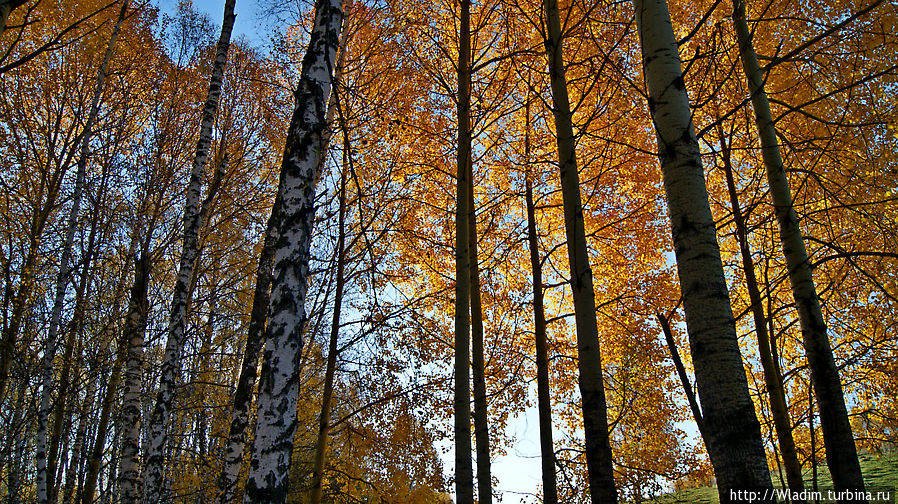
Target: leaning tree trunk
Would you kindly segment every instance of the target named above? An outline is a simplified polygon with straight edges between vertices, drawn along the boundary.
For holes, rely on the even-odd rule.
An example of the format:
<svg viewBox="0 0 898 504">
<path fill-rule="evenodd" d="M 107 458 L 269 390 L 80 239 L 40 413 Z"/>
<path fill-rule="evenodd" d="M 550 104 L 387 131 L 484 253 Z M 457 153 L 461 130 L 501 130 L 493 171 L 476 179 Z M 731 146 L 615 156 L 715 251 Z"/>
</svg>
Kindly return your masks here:
<svg viewBox="0 0 898 504">
<path fill-rule="evenodd" d="M 539 257 L 534 201 L 533 196 L 530 164 L 530 114 L 528 101 L 526 109 L 525 146 L 526 157 L 525 192 L 527 219 L 528 240 L 533 286 L 534 333 L 536 355 L 537 379 L 537 389 L 542 475 L 544 497 L 543 504 L 558 504 L 555 465 L 555 458 L 552 431 L 552 422 L 547 333 L 542 285 L 542 264 Z"/>
<path fill-rule="evenodd" d="M 749 391 L 738 342 L 705 182 L 699 147 L 695 134 L 678 51 L 666 2 L 662 0 L 633 0 L 641 45 L 650 108 L 655 128 L 668 207 L 697 385 L 707 437 L 706 444 L 717 479 L 721 503 L 735 502 L 731 490 L 772 488 L 759 425 Z"/>
<path fill-rule="evenodd" d="M 455 339 L 454 437 L 455 441 L 456 496 L 458 504 L 474 504 L 474 493 L 471 436 L 470 342 L 469 326 L 470 322 L 470 287 L 471 277 L 470 268 L 469 207 L 471 200 L 469 193 L 471 186 L 467 179 L 469 175 L 468 166 L 471 162 L 470 91 L 471 74 L 470 61 L 471 46 L 470 25 L 470 0 L 461 0 L 459 46 L 457 69 L 458 94 L 457 99 L 458 139 L 456 187 L 457 191 L 455 221 L 456 226 L 455 255 L 456 274 L 454 327 Z"/>
<path fill-rule="evenodd" d="M 820 412 L 827 462 L 836 490 L 864 490 L 864 484 L 839 376 L 817 294 L 810 262 L 794 208 L 791 194 L 764 85 L 764 79 L 752 42 L 752 36 L 745 19 L 745 0 L 735 0 L 733 17 L 743 68 L 747 78 L 765 165 L 769 189 L 777 222 L 793 295 L 799 315 L 803 341 Z"/>
<path fill-rule="evenodd" d="M 145 458 L 143 499 L 145 504 L 155 504 L 163 498 L 166 485 L 164 479 L 164 452 L 167 436 L 167 427 L 185 339 L 186 314 L 190 296 L 189 287 L 195 264 L 199 254 L 198 239 L 202 219 L 200 201 L 203 171 L 207 163 L 212 136 L 213 123 L 218 107 L 224 70 L 227 60 L 231 34 L 235 19 L 234 8 L 235 0 L 226 0 L 220 37 L 218 41 L 208 92 L 202 115 L 199 138 L 187 188 L 187 199 L 184 211 L 184 227 L 182 248 L 178 273 L 172 299 L 167 338 L 156 402 L 149 425 L 148 445 Z"/>
<path fill-rule="evenodd" d="M 75 185 L 68 217 L 55 289 L 54 300 L 43 358 L 40 401 L 38 412 L 36 451 L 36 463 L 37 475 L 36 482 L 37 500 L 39 504 L 44 504 L 55 499 L 52 483 L 53 475 L 48 469 L 48 420 L 53 407 L 50 398 L 53 379 L 53 362 L 55 358 L 58 334 L 64 301 L 69 280 L 72 250 L 82 198 L 88 160 L 94 125 L 99 113 L 100 104 L 105 85 L 106 72 L 114 50 L 115 44 L 127 11 L 129 0 L 122 0 L 120 11 L 109 40 L 104 57 L 97 73 L 94 91 L 80 141 L 80 154 L 77 166 Z"/>
<path fill-rule="evenodd" d="M 127 339 L 127 356 L 124 375 L 124 392 L 121 410 L 121 426 L 122 436 L 120 444 L 119 489 L 122 502 L 132 504 L 139 502 L 141 496 L 139 456 L 141 401 L 143 378 L 143 359 L 147 318 L 147 291 L 152 267 L 149 253 L 145 246 L 140 257 L 135 260 L 135 273 L 123 336 Z M 85 491 L 82 495 L 82 504 L 91 504 L 94 498 Z"/>
<path fill-rule="evenodd" d="M 315 186 L 320 174 L 320 160 L 324 153 L 323 142 L 328 125 L 325 114 L 332 85 L 332 75 L 342 29 L 343 13 L 341 0 L 318 0 L 308 48 L 303 59 L 300 81 L 295 92 L 295 105 L 288 133 L 281 170 L 282 213 L 275 253 L 267 332 L 263 359 L 267 364 L 263 369 L 259 384 L 258 417 L 244 501 L 248 504 L 284 503 L 287 495 L 293 439 L 297 423 L 297 399 L 299 388 L 299 364 L 302 346 L 302 333 L 307 317 L 304 304 L 308 288 L 309 259 L 315 210 Z"/>
<path fill-rule="evenodd" d="M 562 49 L 563 45 L 558 0 L 545 0 L 548 38 L 546 42 L 553 101 L 553 113 L 555 121 L 566 236 L 577 333 L 579 384 L 582 404 L 590 498 L 593 504 L 618 502 L 613 474 L 612 455 L 608 431 L 607 412 L 597 326 L 592 274 L 589 261 L 581 199 L 570 103 L 568 95 Z"/>
<path fill-rule="evenodd" d="M 748 231 L 742 213 L 734 180 L 731 156 L 731 148 L 723 137 L 722 128 L 720 137 L 723 163 L 730 201 L 746 279 L 746 286 L 757 336 L 760 357 L 764 375 L 764 380 L 770 403 L 770 407 L 779 447 L 786 473 L 786 479 L 790 490 L 800 493 L 804 488 L 803 478 L 794 440 L 782 379 L 775 362 L 769 335 L 758 281 L 756 276 L 748 238 Z"/>
</svg>

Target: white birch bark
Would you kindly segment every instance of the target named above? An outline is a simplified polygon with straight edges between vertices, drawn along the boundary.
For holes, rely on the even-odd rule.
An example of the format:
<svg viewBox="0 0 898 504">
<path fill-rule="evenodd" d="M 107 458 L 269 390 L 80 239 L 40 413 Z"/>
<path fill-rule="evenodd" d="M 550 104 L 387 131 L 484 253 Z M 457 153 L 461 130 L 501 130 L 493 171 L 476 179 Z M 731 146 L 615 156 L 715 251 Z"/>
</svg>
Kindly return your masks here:
<svg viewBox="0 0 898 504">
<path fill-rule="evenodd" d="M 207 163 L 212 136 L 212 129 L 219 101 L 224 70 L 226 64 L 235 17 L 234 10 L 235 0 L 226 0 L 220 37 L 218 41 L 206 100 L 202 114 L 199 139 L 189 177 L 184 215 L 184 233 L 178 274 L 174 290 L 168 327 L 168 334 L 156 402 L 150 421 L 145 460 L 143 500 L 145 504 L 155 504 L 163 499 L 165 490 L 164 471 L 165 448 L 169 418 L 176 380 L 180 370 L 180 362 L 185 340 L 185 322 L 190 295 L 190 282 L 199 252 L 199 231 L 202 221 L 200 206 L 203 172 Z"/>
<path fill-rule="evenodd" d="M 294 93 L 295 101 L 281 168 L 282 213 L 276 247 L 264 357 L 265 362 L 259 384 L 258 417 L 244 502 L 248 504 L 284 503 L 287 495 L 290 461 L 297 422 L 297 402 L 302 333 L 307 317 L 304 305 L 308 287 L 309 258 L 315 210 L 314 201 L 327 124 L 325 113 L 332 86 L 332 75 L 344 18 L 341 0 L 318 0 L 315 5 L 315 15 L 308 48 L 303 59 L 300 80 Z"/>
<path fill-rule="evenodd" d="M 141 400 L 143 381 L 143 358 L 145 343 L 145 337 L 147 301 L 147 294 L 151 264 L 148 252 L 144 250 L 135 262 L 134 282 L 132 286 L 123 337 L 127 340 L 127 359 L 125 364 L 123 401 L 121 409 L 120 429 L 122 433 L 120 448 L 119 481 L 119 491 L 123 503 L 137 504 L 141 497 L 139 453 L 141 406 Z M 93 497 L 85 493 L 81 504 L 90 504 Z"/>
<path fill-rule="evenodd" d="M 80 152 L 77 168 L 71 207 L 67 218 L 66 229 L 54 293 L 54 300 L 43 358 L 36 444 L 36 465 L 37 473 L 36 482 L 37 500 L 39 504 L 44 504 L 53 499 L 52 477 L 48 472 L 48 422 L 50 413 L 53 407 L 50 397 L 53 383 L 53 361 L 55 357 L 62 310 L 70 277 L 70 266 L 74 236 L 77 229 L 77 222 L 80 210 L 94 124 L 98 116 L 108 66 L 129 5 L 129 0 L 122 0 L 120 11 L 112 32 L 102 61 L 97 73 L 94 91 L 89 107 L 88 114 L 80 140 Z"/>
<path fill-rule="evenodd" d="M 773 204 L 790 283 L 799 316 L 803 342 L 819 407 L 827 461 L 836 490 L 864 490 L 864 484 L 838 370 L 836 366 L 812 274 L 812 269 L 795 210 L 764 85 L 764 79 L 753 45 L 752 36 L 746 21 L 744 0 L 734 0 L 733 20 L 740 49 L 740 57 L 748 83 L 765 165 L 770 195 Z"/>
<path fill-rule="evenodd" d="M 771 483 L 758 422 L 750 396 L 739 347 L 705 182 L 698 143 L 694 131 L 689 101 L 683 79 L 677 44 L 665 0 L 633 0 L 642 50 L 645 78 L 649 94 L 649 104 L 655 128 L 685 310 L 687 326 L 699 395 L 707 436 L 707 447 L 717 479 L 720 502 L 734 502 L 730 489 L 770 489 Z"/>
</svg>

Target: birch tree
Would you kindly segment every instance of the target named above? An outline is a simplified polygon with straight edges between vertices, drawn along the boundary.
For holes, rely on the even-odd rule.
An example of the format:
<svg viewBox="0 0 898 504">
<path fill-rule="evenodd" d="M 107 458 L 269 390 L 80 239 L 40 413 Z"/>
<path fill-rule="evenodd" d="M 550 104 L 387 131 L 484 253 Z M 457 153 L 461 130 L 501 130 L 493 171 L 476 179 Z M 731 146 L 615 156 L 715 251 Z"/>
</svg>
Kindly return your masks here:
<svg viewBox="0 0 898 504">
<path fill-rule="evenodd" d="M 648 91 L 649 106 L 654 124 L 686 317 L 687 327 L 706 436 L 707 449 L 717 477 L 719 497 L 722 503 L 735 502 L 731 489 L 772 489 L 758 420 L 751 400 L 738 342 L 706 187 L 698 143 L 695 135 L 689 101 L 684 83 L 676 39 L 665 0 L 633 0 L 642 52 L 644 75 Z"/>
<path fill-rule="evenodd" d="M 751 33 L 746 20 L 746 5 L 744 0 L 734 0 L 733 20 L 743 68 L 748 84 L 770 192 L 792 293 L 798 311 L 803 343 L 819 408 L 827 461 L 836 490 L 864 490 L 864 484 L 847 410 L 838 369 L 835 362 L 812 273 L 812 268 L 793 204 L 791 191 L 783 162 L 776 131 L 764 85 L 764 77 L 754 50 Z"/>
<path fill-rule="evenodd" d="M 190 295 L 189 288 L 199 250 L 198 241 L 199 229 L 203 220 L 200 209 L 200 202 L 203 171 L 207 163 L 212 137 L 212 129 L 219 102 L 222 80 L 235 18 L 234 10 L 235 0 L 226 0 L 221 31 L 216 50 L 208 92 L 202 114 L 199 138 L 193 163 L 190 171 L 184 215 L 184 225 L 183 240 L 178 273 L 171 305 L 166 344 L 156 402 L 150 421 L 145 461 L 143 500 L 145 504 L 154 504 L 162 499 L 164 490 L 164 452 L 171 406 L 185 340 L 185 322 Z"/>
<path fill-rule="evenodd" d="M 283 204 L 279 226 L 280 232 L 276 243 L 267 332 L 259 386 L 258 415 L 244 502 L 248 504 L 259 503 L 283 503 L 287 496 L 293 438 L 297 423 L 297 402 L 302 333 L 307 317 L 304 305 L 308 289 L 309 259 L 315 210 L 314 201 L 325 134 L 328 127 L 325 115 L 332 84 L 332 75 L 343 24 L 342 0 L 318 0 L 315 4 L 314 20 L 308 47 L 303 59 L 299 83 L 294 93 L 295 101 L 281 167 L 282 185 L 279 189 Z"/>
<path fill-rule="evenodd" d="M 571 107 L 568 94 L 562 46 L 563 41 L 558 2 L 554 0 L 545 0 L 547 38 L 546 43 L 551 85 L 563 203 L 564 223 L 569 263 L 570 281 L 574 302 L 578 355 L 578 383 L 581 395 L 590 498 L 593 504 L 617 503 L 617 491 L 615 486 L 608 428 L 607 410 L 598 337 L 594 288 L 588 254 L 572 121 Z"/>
<path fill-rule="evenodd" d="M 52 484 L 53 475 L 47 472 L 48 454 L 48 422 L 50 413 L 53 407 L 50 397 L 53 383 L 53 366 L 63 306 L 70 277 L 70 265 L 74 238 L 77 227 L 85 181 L 94 124 L 98 116 L 108 68 L 122 24 L 125 18 L 129 3 L 129 0 L 121 0 L 121 7 L 102 61 L 97 73 L 94 90 L 84 127 L 80 140 L 80 153 L 77 165 L 76 176 L 72 202 L 67 219 L 59 268 L 56 281 L 54 300 L 43 358 L 42 380 L 38 418 L 36 457 L 37 477 L 36 483 L 38 504 L 44 504 L 55 499 Z"/>
</svg>

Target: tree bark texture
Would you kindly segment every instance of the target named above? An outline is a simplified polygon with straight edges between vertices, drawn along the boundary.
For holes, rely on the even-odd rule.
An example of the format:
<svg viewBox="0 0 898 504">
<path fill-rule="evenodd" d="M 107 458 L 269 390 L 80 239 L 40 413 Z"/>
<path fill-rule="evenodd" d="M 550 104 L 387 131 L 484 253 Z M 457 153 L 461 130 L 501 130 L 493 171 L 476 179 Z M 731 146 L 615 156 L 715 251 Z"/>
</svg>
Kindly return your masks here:
<svg viewBox="0 0 898 504">
<path fill-rule="evenodd" d="M 608 431 L 607 410 L 599 345 L 592 272 L 589 261 L 581 199 L 570 103 L 568 94 L 562 48 L 563 44 L 558 0 L 545 0 L 548 38 L 546 42 L 552 93 L 565 226 L 570 272 L 570 283 L 573 295 L 577 337 L 579 381 L 583 414 L 590 498 L 593 504 L 617 503 L 617 494 L 613 475 L 612 454 Z"/>
<path fill-rule="evenodd" d="M 686 321 L 702 412 L 707 433 L 706 444 L 716 475 L 721 503 L 733 502 L 730 490 L 772 488 L 759 425 L 749 391 L 738 342 L 706 187 L 698 143 L 695 134 L 676 41 L 666 2 L 662 0 L 633 0 L 642 49 L 644 73 L 649 95 L 649 105 L 655 127 L 680 281 L 684 302 Z"/>
<path fill-rule="evenodd" d="M 318 0 L 315 5 L 315 15 L 307 51 L 303 59 L 300 81 L 295 92 L 295 106 L 292 116 L 281 169 L 283 210 L 275 252 L 268 325 L 263 359 L 268 364 L 263 367 L 259 385 L 258 415 L 250 469 L 244 499 L 247 504 L 283 503 L 286 499 L 294 433 L 297 425 L 297 398 L 299 387 L 299 368 L 302 345 L 302 333 L 307 317 L 304 305 L 308 287 L 309 259 L 315 210 L 314 202 L 321 158 L 324 154 L 324 136 L 328 126 L 325 115 L 332 86 L 332 77 L 344 17 L 341 0 Z"/>
<path fill-rule="evenodd" d="M 139 454 L 140 432 L 141 401 L 143 382 L 143 357 L 145 346 L 145 333 L 147 321 L 147 295 L 151 265 L 149 254 L 144 250 L 136 260 L 134 281 L 131 291 L 124 335 L 127 340 L 127 356 L 124 375 L 124 391 L 120 422 L 122 434 L 120 446 L 119 491 L 123 503 L 139 503 L 141 496 Z M 84 491 L 81 504 L 90 504 L 93 500 L 93 496 Z"/>
<path fill-rule="evenodd" d="M 745 0 L 735 0 L 733 18 L 742 64 L 748 83 L 765 166 L 770 194 L 773 204 L 793 295 L 798 310 L 803 342 L 818 403 L 827 461 L 836 490 L 864 490 L 864 484 L 841 384 L 812 274 L 812 268 L 801 233 L 791 194 L 764 85 L 764 79 L 752 42 L 752 35 L 745 20 Z"/>
<path fill-rule="evenodd" d="M 206 101 L 203 109 L 198 143 L 189 176 L 184 217 L 183 241 L 178 273 L 173 294 L 159 386 L 155 405 L 150 420 L 145 461 L 143 500 L 144 504 L 155 504 L 165 499 L 164 459 L 169 417 L 185 339 L 185 329 L 187 310 L 190 297 L 190 282 L 199 253 L 199 233 L 202 220 L 200 205 L 203 172 L 207 163 L 212 137 L 212 129 L 219 102 L 224 71 L 227 60 L 231 34 L 235 19 L 234 8 L 236 0 L 226 0 L 220 37 L 218 41 Z"/>
</svg>

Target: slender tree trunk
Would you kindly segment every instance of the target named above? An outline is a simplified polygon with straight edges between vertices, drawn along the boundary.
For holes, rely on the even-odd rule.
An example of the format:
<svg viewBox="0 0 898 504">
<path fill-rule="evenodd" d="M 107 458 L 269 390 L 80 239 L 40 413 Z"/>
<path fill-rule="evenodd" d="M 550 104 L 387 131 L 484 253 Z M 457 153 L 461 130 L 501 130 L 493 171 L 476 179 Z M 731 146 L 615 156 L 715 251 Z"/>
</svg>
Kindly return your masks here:
<svg viewBox="0 0 898 504">
<path fill-rule="evenodd" d="M 542 265 L 539 254 L 535 213 L 530 166 L 530 104 L 528 100 L 526 110 L 525 145 L 526 158 L 525 193 L 527 216 L 528 244 L 529 248 L 533 285 L 534 333 L 536 351 L 537 389 L 541 458 L 544 504 L 558 504 L 553 438 L 547 333 L 542 285 Z"/>
<path fill-rule="evenodd" d="M 283 210 L 275 252 L 268 325 L 263 359 L 267 364 L 263 368 L 259 386 L 258 415 L 250 469 L 243 501 L 249 504 L 283 503 L 287 495 L 293 439 L 297 423 L 297 399 L 299 388 L 299 367 L 302 345 L 302 333 L 307 317 L 304 305 L 308 287 L 309 258 L 315 210 L 314 203 L 316 182 L 319 177 L 320 160 L 324 153 L 324 134 L 327 129 L 326 109 L 332 85 L 332 74 L 343 23 L 342 0 L 317 0 L 309 45 L 303 60 L 300 81 L 295 92 L 295 105 L 288 134 L 281 170 Z"/>
<path fill-rule="evenodd" d="M 663 314 L 657 314 L 656 316 L 662 328 L 676 370 L 687 398 L 688 403 L 693 414 L 698 429 L 704 443 L 707 447 L 707 434 L 702 413 L 696 398 L 689 378 L 680 356 L 669 321 Z"/>
<path fill-rule="evenodd" d="M 79 215 L 94 124 L 98 116 L 102 96 L 105 85 L 106 72 L 114 50 L 115 44 L 127 11 L 129 0 L 122 0 L 120 11 L 108 43 L 104 57 L 97 74 L 94 91 L 80 141 L 80 154 L 78 162 L 72 204 L 67 220 L 66 230 L 57 278 L 53 305 L 43 359 L 42 380 L 38 418 L 36 453 L 37 480 L 36 485 L 38 504 L 44 504 L 56 500 L 52 480 L 55 470 L 51 472 L 48 467 L 48 426 L 49 416 L 53 408 L 51 393 L 53 381 L 53 367 L 63 306 L 69 281 L 72 250 Z"/>
<path fill-rule="evenodd" d="M 733 18 L 743 68 L 747 78 L 769 186 L 793 295 L 799 315 L 803 341 L 818 402 L 827 460 L 835 490 L 864 490 L 864 484 L 840 379 L 819 302 L 810 262 L 794 208 L 792 198 L 764 85 L 764 79 L 752 42 L 752 35 L 745 20 L 745 0 L 735 0 Z"/>
<path fill-rule="evenodd" d="M 678 50 L 666 2 L 662 0 L 634 0 L 650 108 L 657 136 L 658 148 L 668 206 L 698 391 L 707 435 L 706 444 L 716 474 L 721 504 L 735 502 L 736 495 L 730 490 L 772 488 L 759 425 L 749 391 L 738 342 L 706 187 L 698 143 L 694 131 L 689 101 L 683 79 Z"/>
<path fill-rule="evenodd" d="M 597 326 L 592 272 L 590 267 L 581 199 L 570 103 L 568 95 L 562 48 L 563 44 L 558 0 L 544 0 L 548 37 L 546 44 L 552 93 L 566 236 L 577 334 L 579 382 L 582 404 L 590 498 L 593 504 L 617 503 L 617 493 L 613 475 L 612 454 L 608 431 L 607 412 Z"/>
<path fill-rule="evenodd" d="M 732 170 L 731 151 L 721 131 L 721 139 L 722 157 L 727 184 L 746 281 L 758 342 L 759 352 L 774 425 L 783 464 L 786 471 L 786 479 L 789 489 L 795 492 L 801 492 L 804 488 L 801 468 L 793 438 L 791 424 L 782 379 L 777 370 L 767 326 L 759 285 L 755 272 L 754 264 L 748 240 L 748 233 L 739 202 Z"/>
<path fill-rule="evenodd" d="M 8 504 L 18 504 L 21 492 L 23 467 L 22 452 L 24 451 L 22 447 L 24 439 L 22 435 L 25 405 L 24 397 L 26 387 L 19 387 L 18 399 L 15 403 L 12 420 L 7 438 L 9 443 L 8 448 L 10 455 L 6 461 L 7 469 L 7 498 Z"/>
<path fill-rule="evenodd" d="M 281 198 L 278 192 L 268 220 L 258 265 L 248 332 L 241 369 L 234 395 L 234 400 L 222 472 L 219 482 L 219 504 L 230 504 L 234 501 L 237 491 L 237 482 L 244 456 L 247 429 L 249 425 L 253 389 L 255 385 L 259 355 L 263 339 L 268 312 L 269 300 L 269 289 L 271 284 L 275 245 L 278 237 L 278 227 Z"/>
<path fill-rule="evenodd" d="M 78 427 L 72 449 L 72 454 L 70 462 L 65 475 L 65 483 L 62 504 L 74 504 L 75 500 L 75 483 L 79 473 L 82 459 L 82 453 L 86 438 L 88 418 L 90 418 L 90 410 L 92 406 L 95 393 L 96 380 L 91 380 L 88 384 L 79 417 Z"/>
<path fill-rule="evenodd" d="M 135 274 L 124 332 L 128 342 L 125 369 L 124 395 L 121 410 L 121 427 L 122 435 L 120 452 L 119 485 L 122 502 L 132 504 L 139 502 L 141 497 L 140 468 L 138 459 L 140 438 L 141 397 L 143 382 L 143 358 L 145 343 L 145 332 L 147 321 L 147 295 L 151 265 L 150 254 L 144 249 L 135 263 Z M 82 496 L 82 504 L 90 504 L 94 497 L 85 491 Z"/>
<path fill-rule="evenodd" d="M 191 294 L 189 286 L 199 252 L 198 239 L 202 218 L 200 207 L 202 176 L 208 159 L 212 136 L 212 129 L 219 102 L 222 81 L 229 50 L 231 34 L 235 19 L 234 8 L 235 0 L 226 0 L 220 37 L 218 41 L 206 100 L 202 114 L 199 138 L 187 188 L 187 199 L 184 211 L 184 224 L 183 241 L 178 274 L 174 290 L 168 327 L 168 333 L 156 402 L 149 425 L 150 429 L 145 459 L 143 500 L 145 504 L 155 504 L 165 498 L 164 462 L 168 423 L 182 353 L 185 341 L 185 329 L 187 310 Z"/>
<path fill-rule="evenodd" d="M 310 504 L 320 504 L 322 497 L 322 484 L 330 426 L 330 416 L 338 350 L 338 340 L 340 324 L 340 320 L 345 280 L 344 276 L 346 255 L 345 243 L 346 179 L 348 167 L 347 158 L 350 152 L 344 148 L 344 161 L 341 172 L 338 219 L 338 232 L 336 278 L 333 313 L 330 333 L 324 385 L 319 421 L 319 426 L 313 462 L 312 479 L 310 498 Z"/>
<path fill-rule="evenodd" d="M 456 246 L 455 255 L 456 271 L 454 327 L 455 333 L 455 360 L 454 419 L 456 496 L 458 504 L 474 504 L 474 492 L 471 437 L 470 341 L 470 292 L 471 274 L 470 269 L 469 206 L 471 202 L 468 166 L 471 162 L 470 89 L 471 75 L 470 62 L 471 46 L 470 23 L 470 0 L 460 0 L 460 26 L 457 71 L 458 86 L 457 105 L 458 132 L 457 171 L 457 192 L 455 222 L 456 226 Z"/>
<path fill-rule="evenodd" d="M 469 160 L 468 167 L 469 226 L 468 230 L 469 246 L 469 265 L 471 277 L 470 286 L 470 302 L 472 329 L 471 337 L 472 373 L 474 407 L 472 412 L 474 427 L 477 468 L 478 496 L 478 504 L 492 504 L 490 447 L 488 417 L 488 406 L 485 382 L 484 329 L 479 270 L 477 244 L 476 207 L 473 194 L 474 190 L 472 164 Z"/>
</svg>

